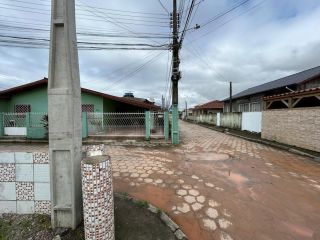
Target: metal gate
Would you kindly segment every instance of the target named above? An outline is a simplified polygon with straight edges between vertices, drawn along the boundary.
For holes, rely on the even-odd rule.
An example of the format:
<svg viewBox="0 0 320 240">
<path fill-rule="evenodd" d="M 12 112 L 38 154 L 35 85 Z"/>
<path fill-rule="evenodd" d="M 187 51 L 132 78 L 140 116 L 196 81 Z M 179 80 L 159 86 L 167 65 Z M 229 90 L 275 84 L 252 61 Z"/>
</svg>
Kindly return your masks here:
<svg viewBox="0 0 320 240">
<path fill-rule="evenodd" d="M 26 118 L 26 114 L 24 113 L 4 113 L 3 116 L 3 120 L 4 134 L 10 136 L 26 136 L 27 134 Z"/>
<path fill-rule="evenodd" d="M 145 113 L 87 113 L 88 127 L 88 131 L 89 135 L 97 135 L 118 136 L 145 136 Z"/>
<path fill-rule="evenodd" d="M 164 137 L 164 113 L 162 112 L 157 113 L 155 112 L 151 112 L 150 120 L 151 128 L 150 126 L 151 132 L 151 136 L 158 137 Z"/>
</svg>

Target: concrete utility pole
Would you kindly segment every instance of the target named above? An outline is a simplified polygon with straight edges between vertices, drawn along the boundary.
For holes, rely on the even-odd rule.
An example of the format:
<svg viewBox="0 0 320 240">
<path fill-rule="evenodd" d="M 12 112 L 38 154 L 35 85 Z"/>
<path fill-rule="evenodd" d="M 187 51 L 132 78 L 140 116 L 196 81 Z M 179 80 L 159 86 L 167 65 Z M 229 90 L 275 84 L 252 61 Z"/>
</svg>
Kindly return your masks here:
<svg viewBox="0 0 320 240">
<path fill-rule="evenodd" d="M 232 82 L 230 82 L 230 96 L 229 103 L 230 107 L 229 105 L 230 108 L 230 111 L 228 112 L 233 112 L 232 105 Z"/>
<path fill-rule="evenodd" d="M 49 148 L 51 180 L 52 227 L 63 227 L 75 229 L 80 222 L 82 217 L 81 173 L 80 175 L 81 149 L 82 144 L 81 133 L 81 96 L 79 70 L 75 18 L 75 0 L 52 0 L 51 32 L 50 53 L 48 95 L 49 140 Z"/>
<path fill-rule="evenodd" d="M 172 136 L 172 143 L 175 144 L 179 144 L 179 126 L 178 121 L 179 117 L 178 106 L 178 82 L 181 78 L 181 74 L 179 68 L 180 62 L 179 55 L 180 43 L 179 45 L 178 26 L 177 1 L 177 0 L 173 0 L 173 11 L 172 15 L 173 29 L 173 44 L 172 49 L 173 59 L 172 78 L 171 76 L 172 86 L 172 132 L 171 130 Z"/>
</svg>

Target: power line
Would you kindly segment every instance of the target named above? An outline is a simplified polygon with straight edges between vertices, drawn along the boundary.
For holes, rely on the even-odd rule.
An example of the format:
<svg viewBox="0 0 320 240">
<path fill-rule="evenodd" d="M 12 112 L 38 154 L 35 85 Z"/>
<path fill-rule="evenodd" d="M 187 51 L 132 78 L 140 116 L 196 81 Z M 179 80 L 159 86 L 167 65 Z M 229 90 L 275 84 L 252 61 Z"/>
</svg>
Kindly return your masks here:
<svg viewBox="0 0 320 240">
<path fill-rule="evenodd" d="M 170 14 L 166 7 L 165 7 L 161 1 L 162 0 L 158 0 L 158 1 L 162 8 L 166 11 L 168 15 Z"/>
<path fill-rule="evenodd" d="M 199 25 L 202 27 L 202 28 L 215 21 L 220 18 L 237 9 L 251 1 L 252 0 L 246 0 L 234 6 L 228 10 L 222 13 L 217 15 L 205 23 Z"/>
<path fill-rule="evenodd" d="M 206 33 L 201 35 L 197 38 L 187 43 L 188 44 L 189 44 L 198 40 L 208 35 L 222 27 L 227 24 L 231 22 L 237 18 L 251 11 L 252 11 L 262 5 L 266 0 L 262 0 L 262 1 L 254 5 L 245 11 L 235 16 L 219 25 L 215 28 Z"/>
<path fill-rule="evenodd" d="M 183 31 L 181 35 L 179 45 L 180 43 L 180 48 L 181 48 L 184 38 L 184 37 L 186 33 L 187 27 L 188 29 L 189 22 L 191 17 L 195 2 L 195 0 L 192 0 L 188 14 L 185 24 Z"/>
<path fill-rule="evenodd" d="M 119 83 L 126 79 L 126 81 L 133 77 L 136 74 L 141 71 L 144 67 L 153 62 L 162 54 L 164 53 L 162 52 L 156 55 L 146 62 L 133 71 L 119 79 L 113 82 L 108 88 L 109 89 L 110 89 L 115 86 L 119 85 Z"/>
</svg>

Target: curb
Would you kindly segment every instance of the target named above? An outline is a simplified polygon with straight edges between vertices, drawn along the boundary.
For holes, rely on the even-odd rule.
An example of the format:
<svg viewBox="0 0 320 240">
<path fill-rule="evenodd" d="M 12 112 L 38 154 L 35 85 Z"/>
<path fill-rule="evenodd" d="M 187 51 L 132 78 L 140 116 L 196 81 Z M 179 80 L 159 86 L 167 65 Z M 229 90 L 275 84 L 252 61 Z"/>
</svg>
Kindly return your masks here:
<svg viewBox="0 0 320 240">
<path fill-rule="evenodd" d="M 303 156 L 311 158 L 311 160 L 315 162 L 320 163 L 320 157 L 315 155 L 313 155 L 303 151 L 290 146 L 286 146 L 273 142 L 266 141 L 261 139 L 256 139 L 247 137 L 233 133 L 222 131 L 224 130 L 216 129 L 214 128 L 209 126 L 196 123 L 188 121 L 189 123 L 198 125 L 209 129 L 212 130 L 223 133 L 240 138 L 244 139 L 249 141 L 258 143 L 273 147 L 283 150 L 293 153 Z"/>
<path fill-rule="evenodd" d="M 149 203 L 147 203 L 146 209 L 147 209 L 154 214 L 158 216 L 163 223 L 172 231 L 178 240 L 188 240 L 187 236 L 186 236 L 177 224 L 164 212 L 160 209 Z M 129 200 L 135 203 L 138 203 L 142 201 L 140 200 L 138 200 L 128 195 L 123 194 L 119 193 L 114 193 L 114 196 L 124 199 Z"/>
</svg>

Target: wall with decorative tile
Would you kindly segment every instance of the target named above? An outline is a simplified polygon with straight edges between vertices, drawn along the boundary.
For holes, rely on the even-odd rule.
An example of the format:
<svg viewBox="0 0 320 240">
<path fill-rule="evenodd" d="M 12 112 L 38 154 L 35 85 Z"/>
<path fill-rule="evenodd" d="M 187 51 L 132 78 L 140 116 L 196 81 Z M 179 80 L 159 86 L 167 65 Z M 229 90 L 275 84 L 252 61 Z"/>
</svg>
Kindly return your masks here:
<svg viewBox="0 0 320 240">
<path fill-rule="evenodd" d="M 0 213 L 9 213 L 30 214 L 34 213 L 43 214 L 50 214 L 51 210 L 50 195 L 50 175 L 49 158 L 47 152 L 35 152 L 31 153 L 27 152 L 0 152 Z"/>
</svg>

